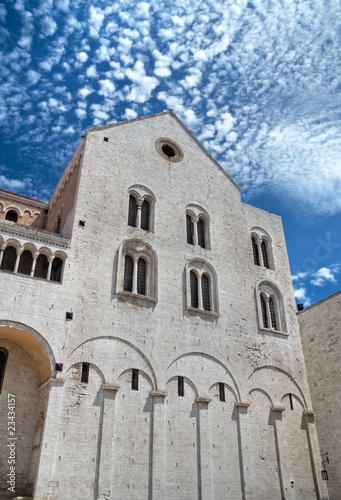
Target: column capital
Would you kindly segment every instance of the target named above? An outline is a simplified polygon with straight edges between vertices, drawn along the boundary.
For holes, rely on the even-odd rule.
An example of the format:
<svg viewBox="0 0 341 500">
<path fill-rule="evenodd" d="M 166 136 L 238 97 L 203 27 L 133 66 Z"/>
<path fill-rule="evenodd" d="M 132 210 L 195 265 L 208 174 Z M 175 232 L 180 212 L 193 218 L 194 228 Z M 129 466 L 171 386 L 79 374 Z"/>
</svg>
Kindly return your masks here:
<svg viewBox="0 0 341 500">
<path fill-rule="evenodd" d="M 113 391 L 117 392 L 119 390 L 120 386 L 114 383 L 102 383 L 101 388 L 101 390 L 106 391 Z"/>
<path fill-rule="evenodd" d="M 150 396 L 155 397 L 166 397 L 167 395 L 168 394 L 164 391 L 160 390 L 151 390 L 150 392 Z"/>
<path fill-rule="evenodd" d="M 201 403 L 207 404 L 211 402 L 213 400 L 208 397 L 203 396 L 199 396 L 195 398 L 196 402 Z"/>
</svg>

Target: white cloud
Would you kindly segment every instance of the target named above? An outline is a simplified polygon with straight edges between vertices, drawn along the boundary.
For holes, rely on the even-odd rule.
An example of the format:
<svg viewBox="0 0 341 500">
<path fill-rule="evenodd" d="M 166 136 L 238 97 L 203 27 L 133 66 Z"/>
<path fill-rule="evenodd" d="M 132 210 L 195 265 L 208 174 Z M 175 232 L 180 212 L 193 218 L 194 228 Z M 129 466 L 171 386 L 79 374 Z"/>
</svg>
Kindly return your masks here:
<svg viewBox="0 0 341 500">
<path fill-rule="evenodd" d="M 137 117 L 137 112 L 134 110 L 130 108 L 126 108 L 124 114 L 123 113 L 122 118 L 128 120 L 133 119 Z"/>
<path fill-rule="evenodd" d="M 33 70 L 29 70 L 27 73 L 28 86 L 29 85 L 33 85 L 37 83 L 40 79 L 41 77 L 40 73 L 37 72 Z"/>
<path fill-rule="evenodd" d="M 82 99 L 87 99 L 85 98 L 93 92 L 95 91 L 91 88 L 87 86 L 80 89 L 78 90 L 78 94 L 81 98 Z"/>
<path fill-rule="evenodd" d="M 111 96 L 112 96 L 115 90 L 115 86 L 113 82 L 107 79 L 105 79 L 99 81 L 100 86 L 99 95 L 102 95 L 106 97 Z"/>
<path fill-rule="evenodd" d="M 83 63 L 87 61 L 88 59 L 88 54 L 86 52 L 82 51 L 78 53 L 76 57 L 77 57 L 78 61 L 79 61 Z"/>
<path fill-rule="evenodd" d="M 134 68 L 130 68 L 126 69 L 125 73 L 128 78 L 135 83 L 131 88 L 130 92 L 127 97 L 128 100 L 144 103 L 150 96 L 152 91 L 155 89 L 159 82 L 155 77 L 151 77 L 146 75 L 144 65 L 142 61 L 137 61 L 134 66 Z"/>
<path fill-rule="evenodd" d="M 89 33 L 91 37 L 96 38 L 99 36 L 99 32 L 102 26 L 105 16 L 100 8 L 97 8 L 92 5 L 90 7 L 90 14 L 89 25 L 90 23 L 89 29 Z"/>
<path fill-rule="evenodd" d="M 10 191 L 14 190 L 15 191 L 22 191 L 26 188 L 27 184 L 27 180 L 22 180 L 12 179 L 7 177 L 3 175 L 0 175 L 0 183 L 3 188 Z"/>
<path fill-rule="evenodd" d="M 338 270 L 338 266 L 332 270 L 326 267 L 324 267 L 320 268 L 317 272 L 313 274 L 314 278 L 314 279 L 309 282 L 313 285 L 321 287 L 325 286 L 328 282 L 336 284 L 337 282 L 333 273 L 337 272 Z"/>
</svg>

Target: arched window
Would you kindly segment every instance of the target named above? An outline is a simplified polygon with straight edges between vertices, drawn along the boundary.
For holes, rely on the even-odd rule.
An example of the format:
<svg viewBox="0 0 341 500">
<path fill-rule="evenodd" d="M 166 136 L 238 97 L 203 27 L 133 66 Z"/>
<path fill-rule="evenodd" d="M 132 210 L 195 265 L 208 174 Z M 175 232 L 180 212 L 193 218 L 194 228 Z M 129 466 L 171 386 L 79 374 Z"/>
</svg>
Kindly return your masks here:
<svg viewBox="0 0 341 500">
<path fill-rule="evenodd" d="M 24 250 L 20 257 L 20 259 L 17 273 L 30 276 L 31 271 L 32 267 L 33 261 L 32 253 L 28 250 Z"/>
<path fill-rule="evenodd" d="M 194 240 L 194 226 L 192 221 L 190 215 L 186 214 L 186 223 L 187 239 L 187 243 L 193 245 L 194 243 L 193 238 Z"/>
<path fill-rule="evenodd" d="M 263 240 L 261 244 L 261 249 L 263 264 L 264 267 L 269 268 L 269 264 L 268 260 L 267 249 L 266 242 Z"/>
<path fill-rule="evenodd" d="M 203 309 L 207 311 L 210 311 L 210 295 L 209 278 L 207 274 L 203 274 L 201 279 L 202 291 L 202 295 Z"/>
<path fill-rule="evenodd" d="M 281 293 L 276 285 L 267 281 L 262 281 L 256 285 L 256 299 L 260 329 L 269 330 L 274 331 L 278 333 L 287 334 L 287 325 L 286 316 L 283 299 Z"/>
<path fill-rule="evenodd" d="M 218 290 L 216 273 L 208 263 L 199 259 L 189 262 L 186 266 L 186 293 L 187 309 L 192 312 L 207 313 L 211 315 L 218 316 L 219 314 L 218 299 Z"/>
<path fill-rule="evenodd" d="M 48 260 L 45 254 L 40 254 L 37 259 L 34 273 L 34 277 L 45 279 L 47 278 L 48 266 Z"/>
<path fill-rule="evenodd" d="M 63 266 L 63 262 L 59 257 L 55 257 L 53 260 L 52 264 L 51 269 L 50 281 L 59 282 L 61 281 L 62 270 Z"/>
<path fill-rule="evenodd" d="M 14 271 L 17 257 L 17 252 L 16 248 L 12 246 L 8 246 L 4 251 L 4 252 L 1 264 L 1 269 L 4 270 L 13 272 Z"/>
<path fill-rule="evenodd" d="M 148 201 L 146 200 L 144 200 L 142 204 L 141 211 L 141 229 L 148 230 L 149 230 L 149 215 L 150 217 L 149 211 L 150 205 Z"/>
<path fill-rule="evenodd" d="M 198 245 L 202 247 L 203 248 L 205 248 L 205 233 L 204 220 L 201 218 L 200 217 L 197 223 L 198 241 Z"/>
<path fill-rule="evenodd" d="M 197 245 L 203 248 L 210 249 L 209 219 L 207 212 L 203 208 L 196 205 L 188 205 L 186 208 L 186 232 L 187 244 Z"/>
<path fill-rule="evenodd" d="M 128 293 L 133 295 L 144 296 L 146 300 L 156 302 L 157 292 L 157 259 L 154 251 L 150 245 L 139 240 L 129 240 L 120 246 L 118 253 L 117 266 L 117 281 L 116 290 L 118 295 Z"/>
<path fill-rule="evenodd" d="M 136 228 L 140 228 L 146 231 L 153 231 L 154 227 L 154 213 L 155 197 L 148 188 L 140 185 L 130 186 L 129 191 L 128 225 Z"/>
<path fill-rule="evenodd" d="M 253 235 L 252 237 L 252 246 L 253 252 L 254 264 L 258 266 L 260 265 L 259 261 L 259 257 L 258 246 L 256 240 L 256 239 Z"/>
<path fill-rule="evenodd" d="M 13 222 L 17 222 L 18 220 L 18 213 L 13 210 L 9 210 L 6 214 L 5 220 L 7 220 Z"/>
<path fill-rule="evenodd" d="M 133 259 L 128 255 L 126 255 L 125 258 L 124 279 L 124 291 L 128 292 L 132 292 L 133 290 L 133 272 L 134 266 Z"/>
<path fill-rule="evenodd" d="M 138 260 L 137 271 L 137 293 L 141 295 L 146 295 L 146 262 L 143 258 L 139 258 Z"/>
<path fill-rule="evenodd" d="M 255 226 L 252 230 L 251 238 L 252 244 L 253 260 L 255 265 L 267 268 L 273 270 L 275 269 L 273 256 L 272 249 L 272 244 L 270 236 L 262 229 Z"/>
<path fill-rule="evenodd" d="M 199 305 L 198 298 L 198 279 L 196 273 L 192 270 L 190 273 L 190 289 L 191 303 L 191 307 L 196 308 L 198 308 L 198 303 Z"/>
<path fill-rule="evenodd" d="M 0 392 L 1 394 L 5 371 L 7 362 L 8 354 L 7 350 L 4 348 L 0 348 Z"/>
<path fill-rule="evenodd" d="M 128 225 L 134 227 L 136 227 L 137 209 L 137 205 L 136 200 L 134 196 L 130 195 L 129 198 L 129 204 L 128 221 Z"/>
</svg>

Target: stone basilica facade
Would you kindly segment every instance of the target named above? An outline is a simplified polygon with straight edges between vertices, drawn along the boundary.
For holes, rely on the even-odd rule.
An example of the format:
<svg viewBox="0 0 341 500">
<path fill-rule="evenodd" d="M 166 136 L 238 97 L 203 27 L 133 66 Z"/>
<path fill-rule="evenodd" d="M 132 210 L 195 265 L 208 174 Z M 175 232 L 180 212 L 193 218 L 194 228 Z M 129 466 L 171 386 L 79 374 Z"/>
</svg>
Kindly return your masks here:
<svg viewBox="0 0 341 500">
<path fill-rule="evenodd" d="M 171 111 L 88 130 L 59 182 L 48 204 L 0 190 L 1 298 L 0 321 L 1 436 L 0 449 L 0 498 L 28 497 L 37 500 L 214 500 L 296 500 L 329 499 L 325 484 L 321 477 L 321 460 L 297 320 L 291 278 L 281 218 L 241 202 L 239 187 L 208 153 Z"/>
</svg>

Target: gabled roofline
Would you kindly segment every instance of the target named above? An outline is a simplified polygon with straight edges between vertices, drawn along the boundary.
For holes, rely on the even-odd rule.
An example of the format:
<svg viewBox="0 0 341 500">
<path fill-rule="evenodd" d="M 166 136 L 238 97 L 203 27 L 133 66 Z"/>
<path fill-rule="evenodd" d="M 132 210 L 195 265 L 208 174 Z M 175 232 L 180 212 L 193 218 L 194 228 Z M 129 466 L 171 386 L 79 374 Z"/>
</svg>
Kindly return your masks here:
<svg viewBox="0 0 341 500">
<path fill-rule="evenodd" d="M 43 208 L 41 209 L 47 208 L 47 204 L 44 202 L 40 200 L 35 199 L 9 191 L 1 189 L 0 190 L 0 198 L 5 200 L 10 201 L 21 203 L 26 205 L 29 206 L 37 208 Z"/>
<path fill-rule="evenodd" d="M 86 134 L 103 130 L 118 126 L 125 125 L 125 124 L 148 119 L 164 115 L 169 115 L 173 117 L 182 128 L 191 138 L 208 158 L 221 170 L 238 190 L 241 193 L 242 189 L 230 176 L 223 168 L 206 149 L 199 141 L 190 131 L 177 116 L 172 109 L 167 110 L 167 111 L 141 117 L 133 118 L 135 119 L 126 120 L 106 125 L 90 128 L 86 130 Z"/>
</svg>

